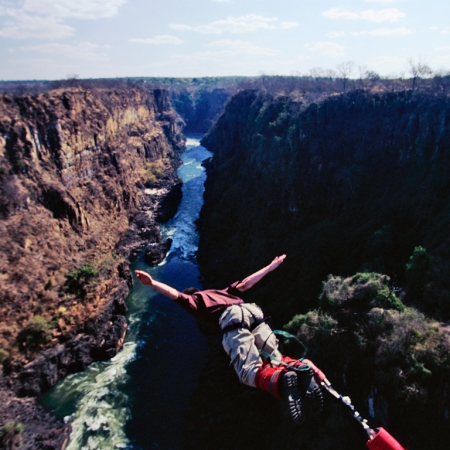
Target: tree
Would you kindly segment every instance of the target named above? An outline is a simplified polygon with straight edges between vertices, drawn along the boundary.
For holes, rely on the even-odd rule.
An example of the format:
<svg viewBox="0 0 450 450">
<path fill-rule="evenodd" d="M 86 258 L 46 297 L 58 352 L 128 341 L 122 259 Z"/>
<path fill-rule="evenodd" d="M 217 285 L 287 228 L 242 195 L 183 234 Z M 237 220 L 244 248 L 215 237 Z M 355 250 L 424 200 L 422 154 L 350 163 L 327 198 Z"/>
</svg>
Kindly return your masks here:
<svg viewBox="0 0 450 450">
<path fill-rule="evenodd" d="M 427 275 L 430 268 L 431 257 L 428 253 L 425 248 L 421 246 L 416 246 L 406 266 L 405 275 L 408 282 L 408 292 L 415 296 L 421 296 L 426 283 Z"/>
<path fill-rule="evenodd" d="M 309 72 L 311 77 L 315 79 L 319 78 L 323 78 L 325 75 L 324 76 L 324 71 L 322 68 L 318 67 L 311 68 Z"/>
<path fill-rule="evenodd" d="M 439 72 L 435 74 L 433 81 L 433 85 L 435 89 L 443 93 L 447 93 L 450 89 L 450 72 L 444 70 L 440 70 Z"/>
<path fill-rule="evenodd" d="M 360 65 L 358 66 L 359 76 L 359 89 L 364 89 L 364 79 L 366 79 L 369 72 L 366 65 Z"/>
<path fill-rule="evenodd" d="M 347 83 L 352 72 L 354 65 L 355 64 L 351 61 L 346 61 L 348 62 L 343 62 L 337 65 L 336 68 L 341 79 L 342 79 L 343 87 L 343 92 L 345 95 Z"/>
<path fill-rule="evenodd" d="M 425 64 L 419 59 L 417 63 L 412 58 L 408 58 L 409 67 L 409 72 L 412 76 L 413 85 L 412 86 L 412 90 L 414 91 L 417 85 L 418 88 L 420 79 L 424 77 L 428 77 L 432 75 L 432 71 L 429 66 Z"/>
<path fill-rule="evenodd" d="M 17 337 L 17 341 L 22 347 L 34 350 L 41 346 L 46 344 L 50 339 L 50 325 L 44 317 L 36 315 L 31 318 L 31 319 L 19 333 Z"/>
</svg>

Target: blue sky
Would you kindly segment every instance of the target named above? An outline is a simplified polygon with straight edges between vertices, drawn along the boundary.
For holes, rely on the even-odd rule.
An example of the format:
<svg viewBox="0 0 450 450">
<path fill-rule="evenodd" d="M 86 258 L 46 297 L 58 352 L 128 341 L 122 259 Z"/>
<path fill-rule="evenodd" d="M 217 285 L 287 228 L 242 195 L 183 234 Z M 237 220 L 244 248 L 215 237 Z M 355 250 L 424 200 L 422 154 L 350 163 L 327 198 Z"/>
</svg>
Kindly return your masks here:
<svg viewBox="0 0 450 450">
<path fill-rule="evenodd" d="M 426 64 L 436 71 L 450 72 L 450 2 L 442 0 L 277 0 L 54 0 L 0 0 L 0 80 L 61 79 L 75 74 L 83 78 L 142 76 L 162 76 L 185 77 L 274 74 L 280 75 L 307 74 L 314 68 L 333 69 L 342 62 L 354 61 L 353 77 L 359 76 L 359 72 L 368 69 L 385 76 L 408 76 L 409 59 Z"/>
</svg>

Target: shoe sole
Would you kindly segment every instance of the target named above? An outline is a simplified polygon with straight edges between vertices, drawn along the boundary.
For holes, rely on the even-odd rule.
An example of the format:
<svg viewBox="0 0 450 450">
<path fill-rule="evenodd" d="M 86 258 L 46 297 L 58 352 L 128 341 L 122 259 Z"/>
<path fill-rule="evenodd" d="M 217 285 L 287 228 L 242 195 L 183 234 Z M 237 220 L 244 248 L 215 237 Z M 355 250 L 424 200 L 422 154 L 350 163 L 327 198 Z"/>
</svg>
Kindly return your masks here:
<svg viewBox="0 0 450 450">
<path fill-rule="evenodd" d="M 302 413 L 302 404 L 300 395 L 298 390 L 297 375 L 295 372 L 291 371 L 284 374 L 283 378 L 284 392 L 284 398 L 286 410 L 287 413 L 294 423 L 294 424 L 299 425 L 304 422 L 304 416 Z"/>
</svg>

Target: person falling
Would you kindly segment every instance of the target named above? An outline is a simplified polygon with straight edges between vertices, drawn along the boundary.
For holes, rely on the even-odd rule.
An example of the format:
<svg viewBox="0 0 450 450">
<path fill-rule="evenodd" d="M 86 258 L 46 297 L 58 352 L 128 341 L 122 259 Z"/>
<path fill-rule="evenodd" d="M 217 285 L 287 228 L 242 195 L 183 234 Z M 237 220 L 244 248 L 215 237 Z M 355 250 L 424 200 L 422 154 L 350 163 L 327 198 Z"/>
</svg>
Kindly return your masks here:
<svg viewBox="0 0 450 450">
<path fill-rule="evenodd" d="M 151 287 L 164 296 L 174 301 L 203 324 L 222 330 L 222 346 L 229 356 L 241 383 L 268 392 L 277 398 L 283 401 L 285 410 L 295 424 L 299 426 L 304 420 L 306 414 L 315 415 L 321 411 L 323 398 L 319 387 L 320 379 L 316 374 L 321 372 L 308 360 L 301 361 L 282 355 L 278 349 L 278 340 L 266 322 L 261 308 L 253 303 L 245 303 L 239 295 L 252 287 L 270 272 L 280 267 L 287 255 L 276 256 L 271 263 L 242 280 L 234 283 L 222 290 L 188 288 L 183 293 L 170 286 L 154 279 L 144 271 L 135 270 L 138 280 L 144 285 Z M 261 352 L 268 357 L 261 356 Z"/>
</svg>

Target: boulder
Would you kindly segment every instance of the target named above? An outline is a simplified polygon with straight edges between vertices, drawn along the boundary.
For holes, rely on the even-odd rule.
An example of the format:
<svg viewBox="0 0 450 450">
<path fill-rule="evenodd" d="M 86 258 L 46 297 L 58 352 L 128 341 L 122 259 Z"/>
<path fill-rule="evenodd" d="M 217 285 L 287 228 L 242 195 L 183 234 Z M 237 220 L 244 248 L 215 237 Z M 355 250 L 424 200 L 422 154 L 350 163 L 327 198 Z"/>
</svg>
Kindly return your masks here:
<svg viewBox="0 0 450 450">
<path fill-rule="evenodd" d="M 145 261 L 148 265 L 153 266 L 159 264 L 165 257 L 170 248 L 172 243 L 172 239 L 168 238 L 167 240 L 163 240 L 156 242 L 148 244 L 145 251 Z"/>
</svg>

